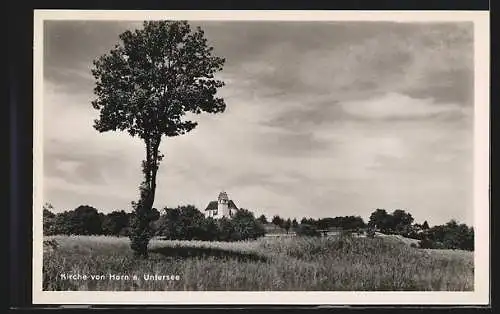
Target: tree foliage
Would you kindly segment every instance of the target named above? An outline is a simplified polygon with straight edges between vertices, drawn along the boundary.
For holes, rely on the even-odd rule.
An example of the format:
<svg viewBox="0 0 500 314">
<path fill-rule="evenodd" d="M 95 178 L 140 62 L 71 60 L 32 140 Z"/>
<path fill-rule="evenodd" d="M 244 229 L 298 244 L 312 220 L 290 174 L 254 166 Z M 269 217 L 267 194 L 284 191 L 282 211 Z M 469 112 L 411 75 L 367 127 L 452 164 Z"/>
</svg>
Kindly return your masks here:
<svg viewBox="0 0 500 314">
<path fill-rule="evenodd" d="M 390 216 L 385 209 L 376 209 L 370 216 L 368 225 L 376 230 L 379 230 L 383 232 L 388 232 L 390 228 L 391 223 L 391 218 Z"/>
<path fill-rule="evenodd" d="M 225 85 L 223 81 L 215 79 L 215 74 L 222 69 L 225 59 L 213 55 L 213 47 L 209 47 L 202 28 L 192 29 L 186 21 L 145 21 L 142 28 L 132 31 L 128 30 L 119 35 L 120 42 L 108 53 L 94 60 L 92 72 L 96 85 L 93 91 L 97 97 L 91 102 L 94 109 L 99 110 L 99 118 L 94 121 L 94 127 L 98 132 L 117 131 L 125 131 L 133 137 L 138 136 L 145 144 L 146 156 L 142 163 L 144 179 L 139 188 L 140 196 L 138 201 L 132 203 L 135 213 L 130 235 L 132 248 L 138 255 L 146 256 L 149 239 L 151 233 L 149 212 L 154 203 L 156 187 L 156 177 L 160 162 L 164 156 L 159 149 L 162 136 L 171 137 L 188 133 L 196 127 L 197 123 L 186 118 L 187 114 L 218 113 L 225 111 L 225 103 L 223 99 L 216 96 L 217 89 Z"/>
<path fill-rule="evenodd" d="M 398 234 L 403 236 L 420 240 L 420 248 L 427 248 L 474 250 L 474 229 L 464 224 L 460 224 L 453 219 L 442 225 L 436 225 L 431 228 L 426 220 L 422 225 L 414 223 L 414 218 L 410 213 L 400 209 L 396 209 L 390 215 L 385 209 L 377 209 L 370 216 L 368 235 L 373 238 L 376 230 L 388 234 Z"/>
<path fill-rule="evenodd" d="M 309 218 L 303 217 L 300 222 L 300 224 L 307 224 L 311 225 L 315 224 L 315 220 L 311 218 Z"/>
<path fill-rule="evenodd" d="M 186 205 L 173 208 L 164 208 L 161 213 L 155 208 L 150 209 L 145 215 L 155 234 L 169 239 L 186 240 L 225 241 L 234 241 L 254 239 L 262 236 L 266 233 L 260 218 L 256 219 L 251 211 L 244 209 L 239 209 L 232 217 L 215 220 L 211 217 L 206 217 L 194 205 Z M 43 208 L 43 229 L 44 235 L 97 235 L 130 236 L 130 230 L 136 220 L 134 212 L 116 211 L 111 212 L 107 215 L 88 205 L 82 205 L 72 210 L 55 213 L 51 211 L 53 207 L 46 204 Z M 396 226 L 408 226 L 413 220 L 411 214 L 396 210 L 391 214 L 384 213 L 393 218 L 381 220 L 392 223 L 390 232 L 420 240 L 420 248 L 453 249 L 474 250 L 474 229 L 455 220 L 451 220 L 445 224 L 424 228 L 426 221 L 421 225 L 417 223 L 412 224 L 407 228 L 401 228 Z M 291 220 L 291 226 L 298 236 L 321 236 L 319 229 L 341 226 L 343 231 L 354 231 L 353 226 L 361 226 L 362 220 L 359 216 L 345 216 L 343 217 L 329 217 L 316 220 L 311 218 L 303 218 L 299 225 L 296 219 Z M 374 221 L 378 217 L 384 217 L 382 210 L 378 210 L 368 225 L 367 232 L 367 237 L 375 237 L 375 225 Z M 290 219 L 280 219 L 282 225 L 285 230 Z"/>
<path fill-rule="evenodd" d="M 396 233 L 399 234 L 406 236 L 411 232 L 411 226 L 414 220 L 414 219 L 410 213 L 404 212 L 406 211 L 399 209 L 393 210 L 390 228 L 392 230 Z"/>
<path fill-rule="evenodd" d="M 399 209 L 394 210 L 390 215 L 385 209 L 376 209 L 371 215 L 369 221 L 369 226 L 384 233 L 394 233 L 403 235 L 407 236 L 412 233 L 412 224 L 414 220 L 411 214 L 403 210 Z"/>
<path fill-rule="evenodd" d="M 288 233 L 292 225 L 292 223 L 289 217 L 288 219 L 283 222 L 283 227 L 287 233 Z"/>
<path fill-rule="evenodd" d="M 260 223 L 265 224 L 267 224 L 268 223 L 267 218 L 263 213 L 258 219 Z"/>
<path fill-rule="evenodd" d="M 179 206 L 175 208 L 164 208 L 165 214 L 160 217 L 158 221 L 158 226 L 156 232 L 156 234 L 164 237 L 168 239 L 188 240 L 199 239 L 203 237 L 204 231 L 204 216 L 194 205 L 187 205 L 183 206 Z"/>
<path fill-rule="evenodd" d="M 283 225 L 284 220 L 279 215 L 275 215 L 275 217 L 274 215 L 271 222 L 275 225 L 279 227 L 282 227 Z"/>
<path fill-rule="evenodd" d="M 91 206 L 86 205 L 82 205 L 77 207 L 74 211 L 70 212 L 70 224 L 69 228 L 76 234 L 85 235 L 97 235 L 102 234 L 101 221 L 97 209 Z"/>
<path fill-rule="evenodd" d="M 263 227 L 261 223 L 255 218 L 253 213 L 246 209 L 239 209 L 232 218 L 232 222 L 234 226 L 234 231 L 236 235 L 233 236 L 233 239 L 239 240 L 254 239 L 263 236 L 265 232 Z"/>
<path fill-rule="evenodd" d="M 313 224 L 319 229 L 339 228 L 345 230 L 357 230 L 361 228 L 364 228 L 366 224 L 360 216 L 338 216 L 333 218 L 329 217 L 316 220 L 308 220 L 308 222 Z"/>
<path fill-rule="evenodd" d="M 56 215 L 51 211 L 55 208 L 49 203 L 45 203 L 43 207 L 43 234 L 47 235 L 51 235 L 55 234 L 54 223 Z"/>
<path fill-rule="evenodd" d="M 103 234 L 110 235 L 119 236 L 123 229 L 129 226 L 129 216 L 126 212 L 122 210 L 123 211 L 114 211 L 105 216 L 102 222 L 102 226 Z"/>
<path fill-rule="evenodd" d="M 180 206 L 176 208 L 166 208 L 165 214 L 160 217 L 157 228 L 157 235 L 170 239 L 182 240 L 225 241 L 234 241 L 250 239 L 255 239 L 264 235 L 264 228 L 258 219 L 256 219 L 251 211 L 244 209 L 240 209 L 231 217 L 226 217 L 216 220 L 211 217 L 206 217 L 197 209 L 192 205 Z"/>
<path fill-rule="evenodd" d="M 82 205 L 71 211 L 66 211 L 56 214 L 52 212 L 46 207 L 43 211 L 43 231 L 45 235 L 54 235 L 61 234 L 72 235 L 70 234 L 79 235 L 98 235 L 102 234 L 102 227 L 100 214 L 94 206 Z"/>
<path fill-rule="evenodd" d="M 459 224 L 456 220 L 451 220 L 445 224 L 433 226 L 432 228 L 426 229 L 422 236 L 421 245 L 422 248 L 451 249 L 459 249 L 473 251 L 474 249 L 474 229 L 464 224 Z"/>
<path fill-rule="evenodd" d="M 305 223 L 301 223 L 298 227 L 296 231 L 297 236 L 319 237 L 321 236 L 321 234 L 314 225 L 312 225 Z"/>
</svg>

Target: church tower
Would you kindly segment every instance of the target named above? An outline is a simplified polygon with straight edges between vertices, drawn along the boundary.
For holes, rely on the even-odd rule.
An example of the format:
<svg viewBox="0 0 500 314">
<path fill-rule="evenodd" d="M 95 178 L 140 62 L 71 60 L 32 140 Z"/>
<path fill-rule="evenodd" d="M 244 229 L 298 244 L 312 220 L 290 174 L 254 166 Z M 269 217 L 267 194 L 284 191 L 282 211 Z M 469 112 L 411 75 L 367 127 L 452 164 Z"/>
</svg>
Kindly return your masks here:
<svg viewBox="0 0 500 314">
<path fill-rule="evenodd" d="M 222 191 L 219 195 L 218 200 L 218 215 L 224 216 L 228 216 L 230 215 L 229 210 L 229 205 L 228 207 L 229 200 L 226 192 Z"/>
</svg>

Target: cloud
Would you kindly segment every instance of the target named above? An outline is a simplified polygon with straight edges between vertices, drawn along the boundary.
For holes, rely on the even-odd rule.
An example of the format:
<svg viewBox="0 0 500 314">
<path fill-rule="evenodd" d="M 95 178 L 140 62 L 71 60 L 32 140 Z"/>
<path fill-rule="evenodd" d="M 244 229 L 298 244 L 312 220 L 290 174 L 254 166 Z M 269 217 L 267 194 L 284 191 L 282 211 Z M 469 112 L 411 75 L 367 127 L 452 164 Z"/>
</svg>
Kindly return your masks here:
<svg viewBox="0 0 500 314">
<path fill-rule="evenodd" d="M 212 37 L 220 54 L 227 56 L 226 72 L 236 72 L 250 79 L 254 87 L 278 94 L 285 94 L 292 98 L 312 93 L 332 96 L 336 100 L 347 100 L 360 97 L 360 91 L 370 94 L 376 93 L 399 92 L 419 98 L 434 98 L 439 101 L 454 102 L 470 105 L 471 99 L 473 61 L 472 36 L 472 23 L 384 23 L 364 22 L 328 23 L 324 22 L 310 23 L 290 22 L 246 23 L 240 24 L 233 21 L 230 28 L 206 23 L 207 35 Z M 237 33 L 241 40 L 232 40 Z"/>
<path fill-rule="evenodd" d="M 412 98 L 406 95 L 395 93 L 389 93 L 374 99 L 355 101 L 349 101 L 341 103 L 342 110 L 351 116 L 363 119 L 372 119 L 379 120 L 420 119 L 438 118 L 442 117 L 449 118 L 455 117 L 460 118 L 468 113 L 465 108 L 456 104 L 437 103 L 432 99 L 418 99 Z"/>
<path fill-rule="evenodd" d="M 345 97 L 357 97 L 360 90 L 388 92 L 387 88 L 421 98 L 436 97 L 448 101 L 470 102 L 470 92 L 472 85 L 472 23 L 422 23 L 350 22 L 223 22 L 193 21 L 192 24 L 202 26 L 209 41 L 215 48 L 215 52 L 227 59 L 224 72 L 230 75 L 237 72 L 238 80 L 249 82 L 262 93 L 266 91 L 279 94 L 298 95 L 309 92 L 335 94 L 341 99 Z M 77 70 L 90 77 L 90 67 L 94 58 L 108 51 L 118 42 L 118 34 L 127 29 L 138 27 L 140 22 L 50 21 L 45 23 L 44 60 L 46 78 L 72 87 L 71 81 L 79 81 L 80 90 L 91 88 L 91 81 L 78 75 L 71 77 L 72 70 Z"/>
<path fill-rule="evenodd" d="M 114 182 L 113 176 L 124 171 L 124 168 L 129 167 L 127 158 L 119 151 L 115 149 L 97 150 L 89 150 L 90 145 L 80 145 L 70 142 L 52 140 L 45 151 L 44 162 L 45 176 L 50 177 L 63 178 L 66 182 L 79 185 L 93 184 L 103 187 L 110 183 Z"/>
<path fill-rule="evenodd" d="M 119 21 L 72 21 L 46 20 L 44 23 L 44 56 L 43 60 L 44 74 L 44 79 L 53 83 L 55 88 L 60 88 L 62 92 L 75 93 L 92 93 L 93 85 L 93 80 L 91 73 L 92 61 L 99 56 L 108 52 L 114 45 L 118 43 L 118 35 L 128 29 L 133 29 L 141 26 L 140 22 L 129 21 L 125 22 Z"/>
<path fill-rule="evenodd" d="M 274 133 L 268 132 L 260 138 L 254 138 L 253 145 L 256 149 L 256 151 L 264 152 L 267 150 L 270 159 L 275 156 L 296 157 L 301 157 L 316 156 L 322 152 L 330 152 L 329 148 L 331 148 L 331 142 L 323 140 L 317 137 L 314 132 Z"/>
</svg>

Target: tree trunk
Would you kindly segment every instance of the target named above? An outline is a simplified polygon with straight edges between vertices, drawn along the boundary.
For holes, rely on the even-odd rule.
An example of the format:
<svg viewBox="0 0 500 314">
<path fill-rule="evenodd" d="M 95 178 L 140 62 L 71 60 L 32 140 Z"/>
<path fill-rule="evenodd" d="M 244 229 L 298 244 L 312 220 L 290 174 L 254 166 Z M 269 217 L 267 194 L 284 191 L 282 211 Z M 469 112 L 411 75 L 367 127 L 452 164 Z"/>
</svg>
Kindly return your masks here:
<svg viewBox="0 0 500 314">
<path fill-rule="evenodd" d="M 154 202 L 156 189 L 156 181 L 157 173 L 159 166 L 159 161 L 158 157 L 159 153 L 158 148 L 159 150 L 160 140 L 161 138 L 158 137 L 154 139 L 154 141 L 152 153 L 151 174 L 151 183 L 150 187 L 151 209 L 152 207 Z"/>
<path fill-rule="evenodd" d="M 156 184 L 156 179 L 159 162 L 158 157 L 158 150 L 160 142 L 160 138 L 159 137 L 145 139 L 146 147 L 146 159 L 143 163 L 143 172 L 145 181 L 143 183 L 140 188 L 140 199 L 135 205 L 136 220 L 131 233 L 131 248 L 137 256 L 144 257 L 148 256 L 147 246 L 151 237 L 150 222 L 150 214 L 152 210 L 155 198 Z"/>
</svg>

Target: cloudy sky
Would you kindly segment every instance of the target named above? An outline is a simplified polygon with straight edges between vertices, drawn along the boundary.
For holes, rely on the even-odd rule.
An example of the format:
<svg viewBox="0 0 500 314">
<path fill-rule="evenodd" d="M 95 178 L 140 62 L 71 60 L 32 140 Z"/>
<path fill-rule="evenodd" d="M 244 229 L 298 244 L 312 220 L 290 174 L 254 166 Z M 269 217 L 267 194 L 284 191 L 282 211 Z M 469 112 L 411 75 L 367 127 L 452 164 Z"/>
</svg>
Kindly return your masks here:
<svg viewBox="0 0 500 314">
<path fill-rule="evenodd" d="M 159 169 L 156 208 L 192 203 L 202 210 L 224 189 L 237 206 L 250 209 L 259 214 L 301 218 L 352 215 L 360 215 L 366 220 L 375 208 L 408 210 L 419 223 L 427 219 L 432 226 L 453 219 L 473 225 L 472 195 L 473 103 L 473 24 L 448 24 L 367 22 L 241 22 L 190 21 L 193 26 L 201 26 L 217 54 L 228 60 L 220 76 L 227 84 L 220 92 L 228 107 L 222 115 L 198 115 L 199 126 L 189 134 L 164 140 L 159 148 L 166 156 Z M 89 204 L 104 212 L 115 210 L 131 210 L 130 202 L 138 198 L 138 186 L 141 181 L 140 163 L 144 156 L 143 144 L 125 133 L 99 133 L 91 127 L 98 114 L 92 107 L 94 81 L 90 71 L 93 59 L 111 50 L 124 30 L 140 27 L 141 23 L 104 21 L 44 21 L 44 199 L 53 204 L 56 212 L 71 209 L 83 204 Z"/>
</svg>

